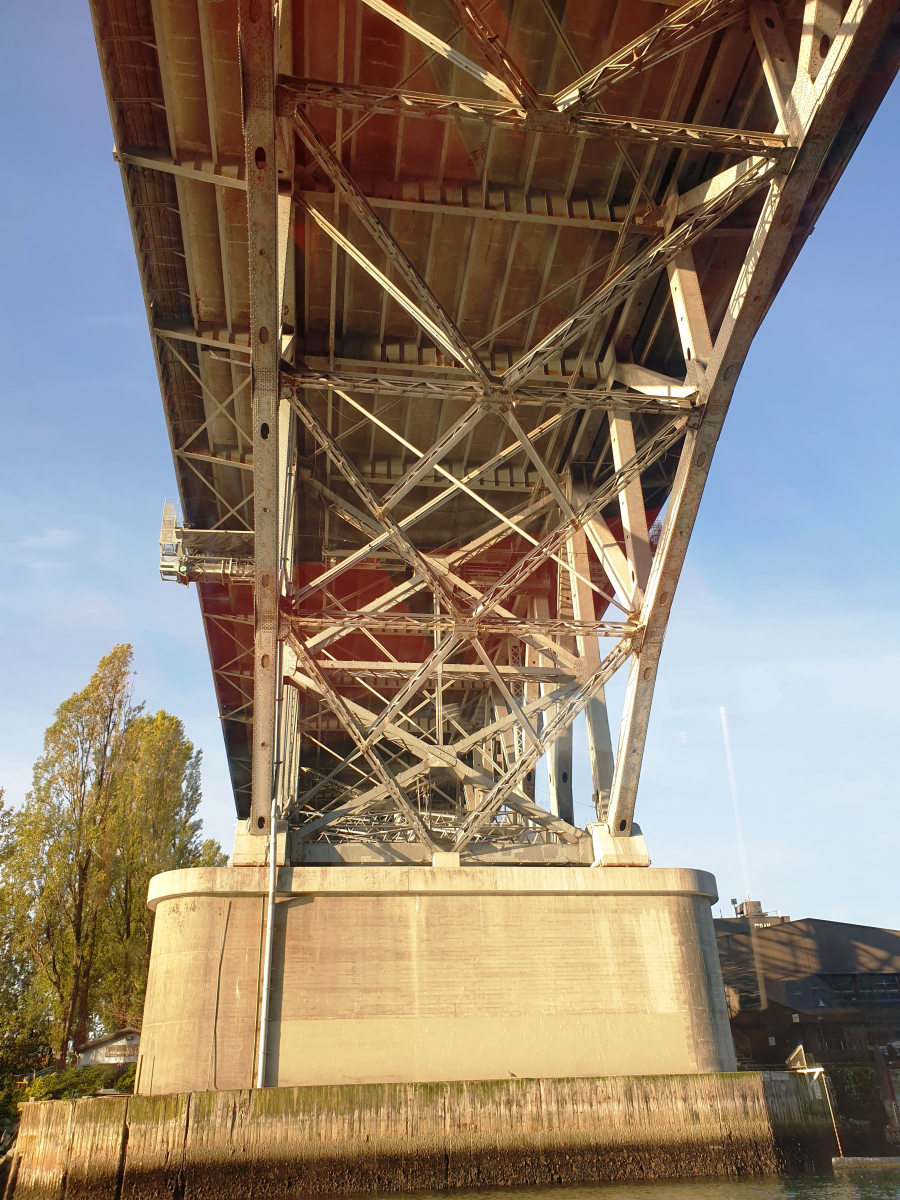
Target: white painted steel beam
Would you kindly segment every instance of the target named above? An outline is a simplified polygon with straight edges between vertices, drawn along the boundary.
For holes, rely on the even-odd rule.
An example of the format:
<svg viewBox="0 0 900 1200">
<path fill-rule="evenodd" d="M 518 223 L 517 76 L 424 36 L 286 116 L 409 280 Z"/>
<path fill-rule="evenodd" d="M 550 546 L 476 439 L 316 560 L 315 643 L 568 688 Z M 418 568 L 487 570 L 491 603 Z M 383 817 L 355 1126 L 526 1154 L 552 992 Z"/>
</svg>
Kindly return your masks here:
<svg viewBox="0 0 900 1200">
<path fill-rule="evenodd" d="M 474 500 L 513 532 L 539 550 L 538 540 L 521 525 L 493 505 L 483 494 L 476 491 L 463 480 L 459 479 L 438 463 L 433 469 L 450 483 L 448 491 L 459 490 Z M 346 393 L 341 398 L 370 420 L 373 424 L 387 433 L 406 449 L 421 458 L 424 453 L 403 436 L 380 420 L 375 414 L 365 409 Z M 294 402 L 305 421 L 315 420 L 300 401 Z M 390 535 L 386 532 L 378 536 L 369 549 L 373 549 L 390 539 Z M 566 565 L 552 549 L 544 553 L 562 566 Z M 349 480 L 353 470 L 342 467 Z M 330 452 L 342 459 L 341 452 L 335 448 Z M 436 582 L 434 589 L 440 593 L 444 589 Z M 379 511 L 378 515 L 388 522 L 387 516 Z M 446 500 L 445 496 L 438 499 L 438 506 Z M 599 591 L 587 580 L 587 586 Z M 403 526 L 397 526 L 398 536 Z M 434 569 L 432 563 L 425 571 Z"/>
<path fill-rule="evenodd" d="M 625 552 L 630 570 L 633 602 L 644 593 L 649 578 L 652 558 L 650 550 L 645 506 L 640 477 L 635 474 L 618 494 L 625 545 Z M 637 456 L 631 415 L 627 412 L 611 412 L 609 419 L 610 437 L 614 461 L 617 471 L 621 470 Z"/>
<path fill-rule="evenodd" d="M 415 303 L 411 302 L 374 264 L 313 207 L 309 207 L 310 213 L 321 227 L 375 279 L 396 301 L 404 306 L 437 342 L 483 383 L 490 384 L 491 378 L 478 356 L 447 311 L 434 295 L 426 282 L 376 215 L 356 183 L 320 136 L 306 115 L 299 111 L 294 114 L 293 127 L 332 182 L 337 192 L 386 256 L 389 267 L 395 270 L 415 295 Z"/>
<path fill-rule="evenodd" d="M 558 197 L 534 196 L 527 199 L 513 195 L 507 200 L 506 196 L 489 193 L 485 199 L 481 186 L 446 190 L 444 199 L 425 200 L 379 196 L 368 192 L 363 194 L 373 210 L 391 213 L 419 214 L 436 217 L 446 216 L 481 222 L 498 222 L 523 227 L 537 227 L 581 230 L 589 232 L 619 231 L 624 227 L 621 220 L 608 218 L 599 203 L 589 207 L 586 201 L 579 206 L 584 215 L 573 215 L 572 207 Z M 313 206 L 321 206 L 324 201 L 334 203 L 330 193 L 309 189 L 297 191 L 298 198 Z M 631 227 L 636 232 L 646 227 L 635 222 Z"/>
<path fill-rule="evenodd" d="M 424 772 L 443 767 L 489 789 L 493 780 L 468 767 L 460 756 L 496 736 L 514 728 L 517 722 L 529 722 L 528 712 L 539 712 L 542 704 L 531 704 L 523 714 L 514 700 L 511 706 L 513 712 L 446 749 L 417 738 L 393 721 L 391 711 L 379 716 L 352 700 L 343 701 L 327 681 L 327 672 L 333 668 L 313 661 L 300 643 L 291 637 L 289 646 L 294 658 L 285 663 L 292 686 L 324 695 L 344 726 L 353 734 L 361 753 L 367 754 L 379 737 L 401 744 L 421 759 L 420 766 L 397 776 L 395 786 L 405 787 Z M 384 779 L 378 787 L 357 796 L 349 808 L 345 805 L 329 816 L 331 820 L 340 819 L 347 811 L 360 811 L 371 804 L 382 800 L 392 791 L 390 780 Z M 534 805 L 529 812 L 530 818 L 541 820 L 549 828 L 572 840 L 571 822 L 554 822 L 551 814 Z M 330 823 L 328 818 L 315 818 L 311 823 L 301 826 L 301 836 L 306 836 Z M 321 783 L 297 800 L 300 806 L 308 805 L 320 788 Z M 493 663 L 486 665 L 488 672 L 495 681 L 503 679 Z M 528 796 L 520 795 L 516 800 L 527 804 Z M 507 684 L 500 682 L 509 702 Z M 359 741 L 365 731 L 369 733 L 364 741 Z M 402 810 L 409 816 L 408 802 Z M 416 664 L 416 671 L 421 672 L 421 664 Z M 553 697 L 545 703 L 553 706 Z M 350 765 L 348 759 L 339 766 Z"/>
<path fill-rule="evenodd" d="M 597 551 L 600 563 L 618 594 L 633 608 L 637 607 L 640 598 L 636 593 L 636 585 L 628 559 L 610 530 L 605 520 L 598 513 L 585 523 L 585 529 L 590 533 L 592 544 Z M 586 490 L 579 489 L 575 492 L 581 506 L 587 502 Z"/>
<path fill-rule="evenodd" d="M 287 620 L 292 627 L 309 632 L 324 631 L 337 635 L 365 629 L 384 635 L 412 634 L 426 637 L 435 630 L 447 632 L 459 627 L 459 619 L 448 614 L 433 617 L 426 614 L 371 609 L 367 611 L 332 613 L 302 612 L 290 615 Z M 529 635 L 574 637 L 591 636 L 620 638 L 629 628 L 628 623 L 599 620 L 577 621 L 573 619 L 544 617 L 506 618 L 492 614 L 484 619 L 465 617 L 466 626 L 483 637 L 500 636 L 524 637 Z M 390 594 L 373 601 L 373 605 L 392 605 L 401 601 L 398 595 Z M 403 663 L 385 662 L 385 666 L 394 669 L 402 669 Z M 410 585 L 402 585 L 404 591 Z M 507 668 L 497 667 L 502 672 Z"/>
<path fill-rule="evenodd" d="M 533 771 L 538 759 L 549 750 L 559 738 L 567 734 L 573 722 L 584 710 L 590 701 L 620 667 L 630 653 L 630 642 L 622 642 L 602 661 L 597 670 L 583 681 L 578 689 L 569 699 L 558 704 L 555 712 L 542 732 L 538 745 L 528 748 L 519 760 L 508 768 L 487 794 L 477 809 L 469 814 L 459 828 L 454 848 L 458 852 L 466 848 L 483 826 L 495 817 L 507 798 L 529 771 Z"/>
<path fill-rule="evenodd" d="M 797 76 L 794 88 L 795 95 L 804 92 L 808 83 L 814 83 L 841 25 L 842 5 L 839 0 L 805 0 L 800 48 L 797 66 Z"/>
<path fill-rule="evenodd" d="M 148 170 L 157 170 L 185 179 L 246 191 L 247 187 L 243 162 L 239 160 L 217 161 L 204 154 L 183 155 L 178 159 L 173 159 L 171 155 L 154 147 L 129 146 L 114 149 L 114 159 L 120 163 Z"/>
<path fill-rule="evenodd" d="M 683 352 L 685 357 L 688 382 L 697 386 L 709 362 L 712 352 L 712 341 L 692 251 L 688 249 L 667 265 L 670 291 Z"/>
<path fill-rule="evenodd" d="M 555 815 L 571 824 L 575 825 L 573 777 L 573 728 L 570 724 L 551 745 L 548 757 L 548 780 L 550 795 L 550 810 Z"/>
<path fill-rule="evenodd" d="M 281 115 L 292 115 L 298 105 L 314 104 L 326 107 L 362 110 L 371 113 L 520 130 L 570 138 L 610 139 L 624 143 L 651 144 L 724 154 L 761 155 L 778 159 L 783 155 L 788 140 L 783 134 L 594 112 L 569 110 L 563 114 L 549 106 L 533 110 L 461 96 L 445 96 L 407 90 L 306 79 L 281 78 L 278 89 L 278 110 Z M 545 97 L 546 104 L 552 104 L 552 98 Z"/>
<path fill-rule="evenodd" d="M 515 104 L 518 99 L 504 82 L 457 51 L 451 46 L 392 6 L 384 0 L 360 0 L 368 7 L 394 23 L 408 35 L 425 45 L 433 52 L 467 73 L 489 89 L 503 96 Z"/>
<path fill-rule="evenodd" d="M 372 517 L 383 530 L 375 540 L 380 544 L 391 543 L 399 553 L 422 578 L 428 580 L 434 593 L 442 597 L 453 612 L 453 601 L 433 563 L 418 550 L 395 520 L 385 509 L 363 479 L 350 458 L 307 406 L 297 399 L 292 402 L 298 414 L 320 445 L 327 453 L 343 476 L 367 507 Z"/>
<path fill-rule="evenodd" d="M 666 425 L 643 446 L 640 452 L 618 469 L 610 480 L 593 494 L 587 504 L 577 513 L 577 523 L 583 525 L 602 512 L 604 508 L 679 441 L 685 431 L 687 421 L 677 420 Z M 508 596 L 549 556 L 558 561 L 557 551 L 564 548 L 575 522 L 565 521 L 544 535 L 536 545 L 526 553 L 491 587 L 486 590 L 481 603 L 481 610 L 486 611 L 498 605 Z M 602 591 L 592 585 L 594 591 Z"/>
<path fill-rule="evenodd" d="M 599 688 L 585 708 L 588 752 L 593 786 L 593 801 L 598 819 L 602 820 L 608 806 L 614 767 L 612 744 L 604 688 Z M 582 623 L 594 619 L 594 607 L 593 594 L 582 584 L 580 576 L 590 573 L 588 541 L 583 529 L 575 529 L 569 539 L 568 548 L 571 573 L 570 583 L 574 619 Z M 592 673 L 598 669 L 601 656 L 598 638 L 591 635 L 581 635 L 575 641 L 586 672 Z"/>
<path fill-rule="evenodd" d="M 750 7 L 750 23 L 762 63 L 765 78 L 779 122 L 778 130 L 787 132 L 792 144 L 797 144 L 804 132 L 793 92 L 798 73 L 796 63 L 783 27 L 780 11 L 771 0 L 754 0 Z"/>
<path fill-rule="evenodd" d="M 616 378 L 633 390 L 560 386 L 552 386 L 550 381 L 518 387 L 508 395 L 517 410 L 544 406 L 609 411 L 615 406 L 648 413 L 673 413 L 693 409 L 697 388 L 635 364 L 618 364 L 615 371 Z M 419 378 L 386 374 L 317 371 L 295 367 L 289 374 L 296 387 L 354 391 L 386 397 L 394 396 L 435 403 L 448 402 L 472 403 L 485 397 L 485 388 L 475 380 L 460 378 Z M 282 369 L 283 378 L 289 373 Z"/>
<path fill-rule="evenodd" d="M 542 100 L 516 63 L 503 43 L 482 16 L 480 10 L 468 0 L 452 0 L 463 28 L 496 72 L 500 83 L 524 110 L 534 110 L 542 107 Z M 494 90 L 500 90 L 490 84 Z"/>
<path fill-rule="evenodd" d="M 273 788 L 276 741 L 276 698 L 281 689 L 277 622 L 280 591 L 278 409 L 278 378 L 280 315 L 278 284 L 277 190 L 274 97 L 276 66 L 274 59 L 274 25 L 271 9 L 252 0 L 240 0 L 240 36 L 243 77 L 243 123 L 248 179 L 248 241 L 253 439 L 255 559 L 255 633 L 251 832 L 262 837 L 268 835 Z"/>
<path fill-rule="evenodd" d="M 609 817 L 610 831 L 617 836 L 630 835 L 651 704 L 668 616 L 711 461 L 743 362 L 769 304 L 771 293 L 804 204 L 817 177 L 825 150 L 844 118 L 859 79 L 863 77 L 896 7 L 887 0 L 853 0 L 820 70 L 813 90 L 804 90 L 806 108 L 800 109 L 801 137 L 797 157 L 791 169 L 780 171 L 769 183 L 765 203 L 716 339 L 701 389 L 704 416 L 699 426 L 689 429 L 681 455 L 642 610 L 643 634 L 630 666 L 624 715 L 619 739 Z"/>
<path fill-rule="evenodd" d="M 642 284 L 650 279 L 765 185 L 775 172 L 774 166 L 765 160 L 755 159 L 743 170 L 732 172 L 718 187 L 705 185 L 703 196 L 693 202 L 684 222 L 666 235 L 655 240 L 618 270 L 501 377 L 504 385 L 514 388 L 544 367 L 571 343 L 591 332 L 601 317 L 611 312 Z"/>
</svg>

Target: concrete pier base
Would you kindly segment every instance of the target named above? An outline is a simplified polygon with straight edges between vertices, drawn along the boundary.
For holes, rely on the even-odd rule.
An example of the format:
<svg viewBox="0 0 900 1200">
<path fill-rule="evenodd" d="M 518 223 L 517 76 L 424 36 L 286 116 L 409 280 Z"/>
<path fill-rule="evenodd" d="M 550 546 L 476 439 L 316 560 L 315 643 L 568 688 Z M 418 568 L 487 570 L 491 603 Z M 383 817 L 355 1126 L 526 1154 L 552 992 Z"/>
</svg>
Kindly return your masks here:
<svg viewBox="0 0 900 1200">
<path fill-rule="evenodd" d="M 787 1174 L 826 1167 L 836 1148 L 824 1097 L 816 1100 L 805 1076 L 748 1072 L 735 1074 L 377 1085 L 274 1089 L 25 1104 L 6 1200 L 92 1200 L 118 1196 L 126 1200 L 217 1200 L 447 1188 L 697 1177 Z"/>
<path fill-rule="evenodd" d="M 710 908 L 716 897 L 714 878 L 701 870 L 624 867 L 534 867 L 305 866 L 280 868 L 266 1078 L 270 1087 L 699 1073 L 733 1071 L 735 1064 Z M 152 880 L 149 900 L 156 919 L 136 1088 L 141 1095 L 246 1088 L 254 1083 L 267 868 L 247 866 L 170 872 Z"/>
</svg>

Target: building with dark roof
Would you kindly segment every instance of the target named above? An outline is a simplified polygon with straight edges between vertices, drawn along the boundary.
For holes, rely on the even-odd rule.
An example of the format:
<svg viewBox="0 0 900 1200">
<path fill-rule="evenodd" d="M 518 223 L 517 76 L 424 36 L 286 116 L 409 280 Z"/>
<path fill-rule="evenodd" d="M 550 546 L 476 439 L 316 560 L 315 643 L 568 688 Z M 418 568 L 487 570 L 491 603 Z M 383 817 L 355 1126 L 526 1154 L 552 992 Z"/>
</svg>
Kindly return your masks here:
<svg viewBox="0 0 900 1200">
<path fill-rule="evenodd" d="M 755 901 L 736 906 L 737 917 L 714 921 L 730 1020 L 738 1060 L 745 1068 L 780 1067 L 802 1046 L 808 1063 L 829 1067 L 831 1076 L 839 1080 L 870 1080 L 871 1108 L 880 1119 L 878 1092 L 886 1114 L 888 1141 L 900 1139 L 900 931 L 811 918 L 796 920 L 763 911 Z M 865 1088 L 855 1084 L 845 1106 L 863 1105 Z M 834 1071 L 842 1068 L 869 1067 L 865 1070 Z"/>
</svg>

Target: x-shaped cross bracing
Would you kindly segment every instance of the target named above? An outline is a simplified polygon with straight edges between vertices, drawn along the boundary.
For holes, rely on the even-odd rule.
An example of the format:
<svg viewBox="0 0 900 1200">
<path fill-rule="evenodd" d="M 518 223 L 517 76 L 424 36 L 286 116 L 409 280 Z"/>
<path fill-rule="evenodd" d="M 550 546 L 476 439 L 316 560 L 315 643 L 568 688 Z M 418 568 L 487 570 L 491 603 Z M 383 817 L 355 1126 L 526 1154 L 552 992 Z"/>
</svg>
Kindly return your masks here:
<svg viewBox="0 0 900 1200">
<path fill-rule="evenodd" d="M 289 596 L 280 634 L 288 639 L 284 678 L 331 713 L 343 735 L 334 769 L 291 797 L 303 836 L 314 837 L 343 818 L 391 809 L 406 829 L 431 849 L 448 842 L 458 851 L 497 828 L 498 814 L 564 839 L 575 835 L 570 815 L 541 810 L 527 787 L 539 758 L 566 736 L 575 717 L 598 699 L 615 671 L 629 663 L 626 709 L 602 814 L 615 834 L 629 834 L 652 692 L 667 616 L 710 460 L 743 357 L 767 304 L 776 271 L 814 176 L 812 144 L 831 137 L 842 109 L 833 99 L 835 87 L 859 69 L 864 23 L 884 19 L 878 0 L 854 0 L 814 80 L 784 62 L 783 39 L 747 0 L 691 0 L 553 96 L 540 96 L 469 0 L 453 0 L 462 27 L 486 68 L 439 39 L 385 0 L 364 0 L 368 7 L 493 92 L 490 101 L 291 78 L 280 81 L 278 110 L 334 190 L 327 209 L 308 190 L 294 195 L 297 208 L 383 290 L 441 355 L 426 379 L 394 369 L 283 367 L 280 380 L 309 436 L 314 461 L 330 462 L 327 482 L 311 468 L 307 482 L 353 544 Z M 317 105 L 566 136 L 639 142 L 649 147 L 605 279 L 501 372 L 491 369 L 386 225 L 309 114 Z M 780 126 L 769 133 L 612 116 L 595 108 L 600 94 L 749 16 Z M 606 362 L 594 387 L 579 372 L 598 335 L 640 289 L 665 278 L 685 357 L 684 379 L 668 380 L 633 363 Z M 761 190 L 766 197 L 723 323 L 712 338 L 691 248 Z M 576 415 L 607 422 L 614 468 L 589 483 L 571 477 L 555 439 Z M 654 151 L 674 149 L 727 156 L 728 165 L 687 193 L 648 193 Z M 642 496 L 641 477 L 677 453 L 679 463 L 658 545 L 653 555 Z M 361 605 L 329 604 L 350 571 L 390 561 L 403 568 L 406 578 L 387 577 L 379 593 Z M 422 780 L 452 777 L 465 797 L 452 820 L 431 827 L 416 798 Z M 426 445 L 387 410 L 396 400 L 442 406 L 438 433 Z M 399 446 L 400 470 L 380 483 L 360 469 L 359 430 L 368 430 L 372 446 Z M 507 432 L 493 455 L 477 465 L 467 459 L 474 431 L 489 418 Z M 440 541 L 440 520 L 478 512 L 486 525 L 465 545 Z M 483 481 L 514 468 L 533 481 L 528 501 L 503 499 Z M 410 636 L 433 647 L 418 663 L 399 659 L 378 639 Z M 384 658 L 348 657 L 341 642 L 363 632 Z M 354 674 L 382 707 L 361 706 L 340 681 Z M 553 613 L 530 585 L 537 577 L 554 581 Z M 342 431 L 329 414 L 352 411 L 354 425 Z M 370 787 L 350 783 L 346 774 L 367 768 Z M 496 551 L 501 565 L 487 578 L 487 554 Z M 613 650 L 601 656 L 599 638 L 613 639 Z M 415 500 L 425 485 L 436 490 L 427 500 Z M 569 346 L 576 354 L 574 373 L 566 365 Z M 622 619 L 603 619 L 610 605 Z M 621 535 L 611 528 L 618 509 Z"/>
</svg>

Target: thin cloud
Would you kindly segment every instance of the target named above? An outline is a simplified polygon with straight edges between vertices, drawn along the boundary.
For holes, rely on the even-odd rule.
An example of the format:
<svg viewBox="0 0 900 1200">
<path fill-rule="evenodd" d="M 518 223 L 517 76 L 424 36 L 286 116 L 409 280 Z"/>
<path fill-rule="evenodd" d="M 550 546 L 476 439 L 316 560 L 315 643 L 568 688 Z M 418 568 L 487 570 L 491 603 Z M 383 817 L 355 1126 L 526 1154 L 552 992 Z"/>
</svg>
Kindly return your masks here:
<svg viewBox="0 0 900 1200">
<path fill-rule="evenodd" d="M 20 545 L 26 549 L 49 551 L 62 549 L 79 540 L 79 535 L 72 530 L 56 529 L 40 535 L 29 536 L 22 539 Z"/>
</svg>

